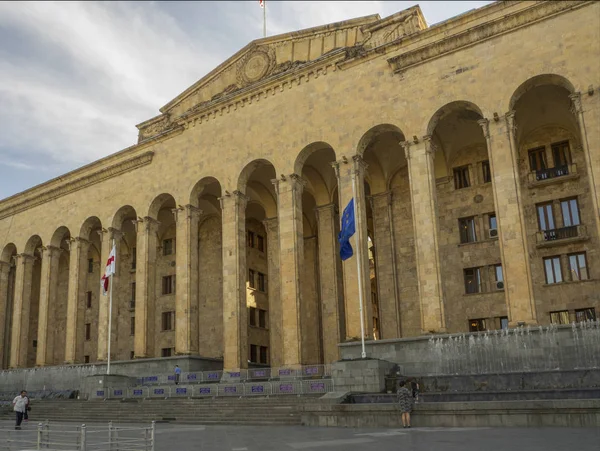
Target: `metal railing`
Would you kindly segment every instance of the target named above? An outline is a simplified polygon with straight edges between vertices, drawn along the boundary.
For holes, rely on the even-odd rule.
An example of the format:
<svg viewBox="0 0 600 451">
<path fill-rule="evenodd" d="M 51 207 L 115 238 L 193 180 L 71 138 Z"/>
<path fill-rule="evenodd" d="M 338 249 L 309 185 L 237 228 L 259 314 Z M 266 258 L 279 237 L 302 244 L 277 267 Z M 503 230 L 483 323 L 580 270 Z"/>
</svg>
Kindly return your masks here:
<svg viewBox="0 0 600 451">
<path fill-rule="evenodd" d="M 538 182 L 542 181 L 556 178 L 564 176 L 571 174 L 577 174 L 576 164 L 569 164 L 567 165 L 561 165 L 551 168 L 542 169 L 531 172 L 529 176 L 529 182 Z"/>
<path fill-rule="evenodd" d="M 185 385 L 160 385 L 149 387 L 120 388 L 118 387 L 95 390 L 90 398 L 98 400 L 115 399 L 140 399 L 193 398 L 240 397 L 281 395 L 300 395 L 321 394 L 334 391 L 334 384 L 332 379 L 310 379 L 306 380 L 284 380 L 267 382 L 263 381 L 238 383 L 203 384 Z"/>
<path fill-rule="evenodd" d="M 585 236 L 586 232 L 585 226 L 580 224 L 581 225 L 569 226 L 560 228 L 541 231 L 537 232 L 537 243 L 543 243 L 560 240 L 572 238 L 576 238 Z"/>
<path fill-rule="evenodd" d="M 77 426 L 53 423 L 47 421 L 32 428 L 24 427 L 20 430 L 8 429 L 0 429 L 0 451 L 34 450 L 89 451 L 155 451 L 155 421 L 148 427 L 116 426 L 110 421 L 107 426 L 88 426 L 84 424 Z"/>
</svg>

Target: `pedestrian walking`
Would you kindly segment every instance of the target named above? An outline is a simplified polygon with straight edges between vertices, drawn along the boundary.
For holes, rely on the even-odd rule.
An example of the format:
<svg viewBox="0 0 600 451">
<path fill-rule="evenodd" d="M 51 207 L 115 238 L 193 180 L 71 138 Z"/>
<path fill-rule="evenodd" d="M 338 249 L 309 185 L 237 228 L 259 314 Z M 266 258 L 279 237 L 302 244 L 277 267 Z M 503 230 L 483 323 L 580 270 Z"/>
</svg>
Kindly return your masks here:
<svg viewBox="0 0 600 451">
<path fill-rule="evenodd" d="M 27 395 L 27 393 L 24 389 L 18 396 L 14 398 L 13 403 L 13 409 L 16 414 L 16 420 L 15 429 L 20 431 L 22 421 L 27 410 L 27 406 L 29 402 Z"/>
<path fill-rule="evenodd" d="M 410 419 L 410 414 L 412 410 L 413 400 L 412 394 L 406 386 L 406 382 L 403 380 L 399 382 L 399 387 L 397 391 L 398 400 L 402 414 L 401 418 L 402 422 L 404 428 L 411 428 Z"/>
<path fill-rule="evenodd" d="M 175 374 L 175 384 L 178 385 L 180 380 L 181 370 L 181 368 L 177 365 L 176 364 L 174 372 Z"/>
</svg>

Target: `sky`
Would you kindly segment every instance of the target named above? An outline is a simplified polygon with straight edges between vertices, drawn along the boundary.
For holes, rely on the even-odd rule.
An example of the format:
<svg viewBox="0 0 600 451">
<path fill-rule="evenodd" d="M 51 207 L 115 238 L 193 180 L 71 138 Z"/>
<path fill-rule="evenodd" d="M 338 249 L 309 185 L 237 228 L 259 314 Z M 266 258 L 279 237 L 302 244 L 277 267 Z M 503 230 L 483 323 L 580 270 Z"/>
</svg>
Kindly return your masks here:
<svg viewBox="0 0 600 451">
<path fill-rule="evenodd" d="M 135 125 L 159 114 L 159 109 L 251 41 L 262 37 L 262 11 L 257 0 L 242 1 L 94 2 L 22 2 L 0 1 L 0 200 L 135 144 L 138 130 Z M 411 1 L 267 1 L 267 32 L 270 36 L 377 13 L 383 18 L 417 4 Z M 419 3 L 428 24 L 432 25 L 492 2 L 488 1 L 424 1 Z"/>
</svg>

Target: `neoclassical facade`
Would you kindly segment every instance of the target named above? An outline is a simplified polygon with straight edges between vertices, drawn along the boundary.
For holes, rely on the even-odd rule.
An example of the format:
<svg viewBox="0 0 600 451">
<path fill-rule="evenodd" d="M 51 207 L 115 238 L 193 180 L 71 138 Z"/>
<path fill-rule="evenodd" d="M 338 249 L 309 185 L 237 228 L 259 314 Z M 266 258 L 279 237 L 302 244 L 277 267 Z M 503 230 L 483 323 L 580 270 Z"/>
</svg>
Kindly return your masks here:
<svg viewBox="0 0 600 451">
<path fill-rule="evenodd" d="M 600 3 L 588 1 L 536 2 L 497 2 L 428 28 L 418 5 L 384 19 L 374 15 L 254 41 L 163 107 L 159 115 L 139 125 L 139 141 L 135 145 L 0 202 L 0 359 L 3 369 L 103 361 L 107 359 L 108 298 L 101 295 L 100 278 L 114 239 L 118 254 L 113 296 L 112 357 L 118 360 L 176 355 L 195 355 L 223 359 L 225 369 L 244 368 L 253 363 L 276 366 L 336 361 L 340 342 L 360 338 L 359 285 L 363 290 L 365 334 L 371 340 L 583 321 L 600 315 Z M 341 263 L 338 240 L 340 213 L 353 196 L 353 183 L 358 214 L 353 247 L 360 246 L 363 263 L 359 274 L 355 256 Z"/>
</svg>

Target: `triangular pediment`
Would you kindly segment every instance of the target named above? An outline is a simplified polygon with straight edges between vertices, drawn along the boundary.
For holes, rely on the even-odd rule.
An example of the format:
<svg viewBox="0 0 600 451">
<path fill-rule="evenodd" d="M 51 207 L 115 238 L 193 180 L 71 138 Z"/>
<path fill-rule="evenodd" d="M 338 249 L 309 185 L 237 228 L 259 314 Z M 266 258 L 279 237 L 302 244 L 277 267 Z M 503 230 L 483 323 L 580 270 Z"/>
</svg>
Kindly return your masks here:
<svg viewBox="0 0 600 451">
<path fill-rule="evenodd" d="M 285 73 L 323 58 L 339 49 L 350 49 L 358 47 L 369 49 L 397 39 L 426 27 L 419 7 L 415 6 L 382 20 L 377 14 L 261 39 L 254 40 L 160 109 L 162 114 L 136 126 L 140 131 L 140 141 L 167 130 L 174 120 L 186 113 L 229 96 L 274 76 Z"/>
</svg>

